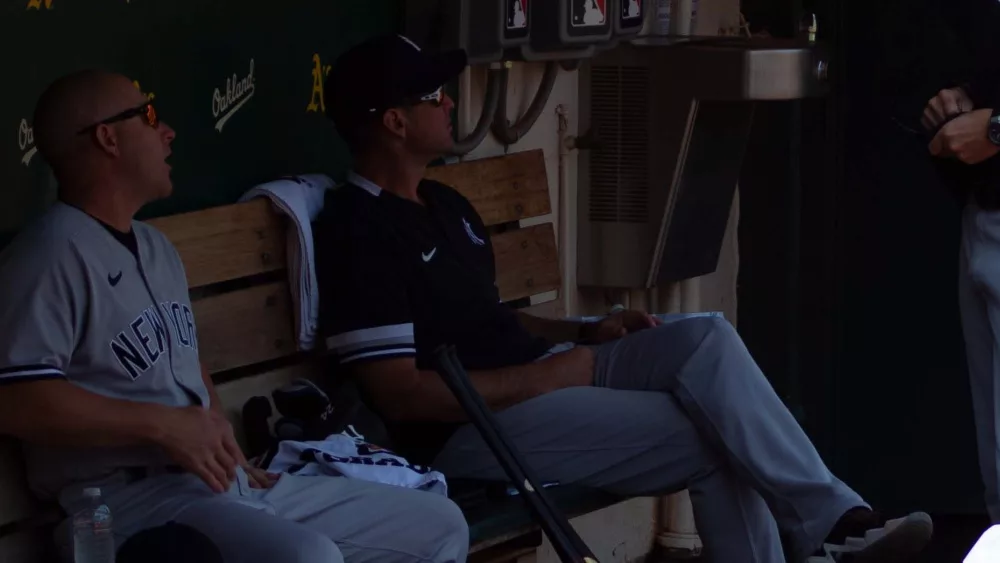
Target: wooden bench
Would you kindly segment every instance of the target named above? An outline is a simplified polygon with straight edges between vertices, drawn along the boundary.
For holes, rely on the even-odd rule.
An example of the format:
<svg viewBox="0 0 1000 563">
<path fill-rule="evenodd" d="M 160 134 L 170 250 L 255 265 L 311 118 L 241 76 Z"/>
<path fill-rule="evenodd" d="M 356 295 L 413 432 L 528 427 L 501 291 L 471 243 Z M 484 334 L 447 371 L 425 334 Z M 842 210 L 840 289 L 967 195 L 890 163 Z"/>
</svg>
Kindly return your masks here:
<svg viewBox="0 0 1000 563">
<path fill-rule="evenodd" d="M 321 353 L 298 353 L 286 267 L 286 218 L 276 212 L 265 198 L 150 220 L 173 241 L 185 263 L 198 330 L 201 359 L 213 376 L 221 398 L 242 443 L 241 407 L 251 396 L 270 396 L 270 390 L 302 376 L 320 381 L 323 374 Z M 532 297 L 555 293 L 561 285 L 556 241 L 552 222 L 521 229 L 519 220 L 549 215 L 551 208 L 543 154 L 540 150 L 432 168 L 427 176 L 455 187 L 471 201 L 492 231 L 500 294 L 505 302 L 527 307 Z M 25 492 L 19 458 L 10 443 L 0 457 L 0 560 L 14 562 L 39 560 L 39 544 L 46 544 L 44 523 L 51 523 L 53 511 L 41 511 Z M 542 540 L 519 498 L 472 507 L 466 512 L 472 532 L 472 551 L 481 560 L 491 560 L 517 549 L 531 550 Z M 553 492 L 569 515 L 576 515 L 602 508 L 619 500 L 611 496 L 567 487 Z"/>
</svg>

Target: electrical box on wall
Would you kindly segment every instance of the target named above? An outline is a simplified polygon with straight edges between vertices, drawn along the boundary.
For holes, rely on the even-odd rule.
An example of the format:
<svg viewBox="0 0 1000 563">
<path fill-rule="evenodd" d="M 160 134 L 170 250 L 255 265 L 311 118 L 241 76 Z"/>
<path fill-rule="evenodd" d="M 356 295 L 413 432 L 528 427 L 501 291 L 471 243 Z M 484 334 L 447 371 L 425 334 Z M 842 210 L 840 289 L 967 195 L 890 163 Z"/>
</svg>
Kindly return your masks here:
<svg viewBox="0 0 1000 563">
<path fill-rule="evenodd" d="M 612 36 L 614 13 L 612 4 L 614 0 L 531 0 L 531 50 L 538 52 L 557 51 L 590 46 L 610 41 Z"/>
<path fill-rule="evenodd" d="M 645 12 L 644 14 L 643 0 L 613 0 L 616 10 L 616 15 L 614 18 L 614 36 L 621 38 L 625 38 L 637 35 L 643 28 Z"/>
<path fill-rule="evenodd" d="M 632 39 L 642 30 L 644 19 L 644 0 L 531 0 L 531 39 L 529 44 L 521 48 L 525 59 L 530 60 L 591 58 L 597 53 L 614 47 L 620 39 Z"/>
<path fill-rule="evenodd" d="M 529 0 L 408 0 L 404 3 L 405 15 L 404 34 L 423 46 L 436 50 L 465 49 L 470 64 L 480 64 L 502 61 L 506 49 L 515 49 L 529 42 L 531 33 Z"/>
</svg>

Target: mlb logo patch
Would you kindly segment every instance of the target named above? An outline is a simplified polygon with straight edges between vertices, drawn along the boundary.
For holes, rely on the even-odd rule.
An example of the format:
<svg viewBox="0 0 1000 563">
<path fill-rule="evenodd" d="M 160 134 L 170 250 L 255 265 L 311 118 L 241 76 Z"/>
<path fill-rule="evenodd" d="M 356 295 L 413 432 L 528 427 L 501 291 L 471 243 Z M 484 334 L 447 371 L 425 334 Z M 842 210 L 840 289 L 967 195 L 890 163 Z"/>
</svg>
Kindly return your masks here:
<svg viewBox="0 0 1000 563">
<path fill-rule="evenodd" d="M 634 20 L 642 17 L 641 0 L 622 0 L 622 9 L 621 18 L 624 20 Z"/>
<path fill-rule="evenodd" d="M 574 0 L 572 12 L 572 24 L 576 27 L 595 27 L 604 25 L 606 21 L 606 4 L 607 0 Z"/>
<path fill-rule="evenodd" d="M 506 26 L 508 30 L 523 30 L 528 28 L 528 0 L 507 0 L 507 11 Z"/>
</svg>

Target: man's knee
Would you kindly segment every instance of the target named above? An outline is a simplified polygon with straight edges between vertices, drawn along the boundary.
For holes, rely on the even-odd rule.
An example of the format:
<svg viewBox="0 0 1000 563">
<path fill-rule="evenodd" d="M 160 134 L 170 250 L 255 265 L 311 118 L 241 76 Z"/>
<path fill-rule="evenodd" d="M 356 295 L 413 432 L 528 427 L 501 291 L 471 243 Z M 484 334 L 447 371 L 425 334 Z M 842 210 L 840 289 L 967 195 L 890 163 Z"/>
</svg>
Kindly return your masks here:
<svg viewBox="0 0 1000 563">
<path fill-rule="evenodd" d="M 465 561 L 469 546 L 469 529 L 463 513 L 454 502 L 445 497 L 429 493 L 417 495 L 408 494 L 399 498 L 399 503 L 394 513 L 385 516 L 396 521 L 389 529 L 406 530 L 387 542 L 396 552 L 412 554 L 414 561 L 427 561 L 435 563 L 460 563 Z"/>
<path fill-rule="evenodd" d="M 713 316 L 701 316 L 686 319 L 676 322 L 677 329 L 683 331 L 684 335 L 694 344 L 699 347 L 704 346 L 729 346 L 735 341 L 740 341 L 740 337 L 730 322 L 724 318 Z"/>
<path fill-rule="evenodd" d="M 751 359 L 741 338 L 733 325 L 724 318 L 712 316 L 705 316 L 686 319 L 664 327 L 662 338 L 665 344 L 664 348 L 670 350 L 669 356 L 682 364 L 674 366 L 677 370 L 667 370 L 680 376 L 684 373 L 691 373 L 692 367 L 699 377 L 705 377 L 707 367 L 717 365 L 720 359 L 747 361 Z M 717 375 L 737 375 L 739 370 L 730 369 Z"/>
<path fill-rule="evenodd" d="M 294 541 L 290 542 L 285 546 L 288 551 L 288 557 L 287 561 L 297 563 L 311 563 L 316 562 L 343 563 L 344 559 L 340 550 L 333 540 L 322 534 L 310 531 L 310 533 L 299 534 Z"/>
<path fill-rule="evenodd" d="M 439 531 L 436 535 L 436 545 L 428 546 L 428 551 L 434 554 L 429 559 L 436 563 L 453 563 L 465 561 L 469 547 L 469 527 L 464 515 L 455 503 L 445 497 L 434 497 L 434 501 L 426 508 L 434 515 L 434 521 Z"/>
<path fill-rule="evenodd" d="M 445 522 L 446 534 L 447 552 L 451 554 L 449 561 L 463 561 L 467 555 L 470 541 L 470 532 L 467 520 L 457 505 L 449 501 L 450 507 L 446 515 Z"/>
</svg>

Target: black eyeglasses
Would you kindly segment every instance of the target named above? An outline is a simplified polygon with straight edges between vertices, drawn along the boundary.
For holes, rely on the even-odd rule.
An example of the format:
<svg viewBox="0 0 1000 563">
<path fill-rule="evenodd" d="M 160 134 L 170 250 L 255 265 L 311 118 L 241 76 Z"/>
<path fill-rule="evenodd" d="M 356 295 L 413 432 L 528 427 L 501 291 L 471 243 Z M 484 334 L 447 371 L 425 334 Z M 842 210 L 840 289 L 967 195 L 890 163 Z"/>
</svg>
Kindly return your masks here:
<svg viewBox="0 0 1000 563">
<path fill-rule="evenodd" d="M 125 120 L 138 116 L 143 116 L 147 124 L 154 129 L 158 126 L 158 116 L 152 104 L 148 102 L 139 106 L 128 109 L 98 122 L 83 128 L 77 134 L 83 134 L 101 125 L 106 125 Z"/>
</svg>

